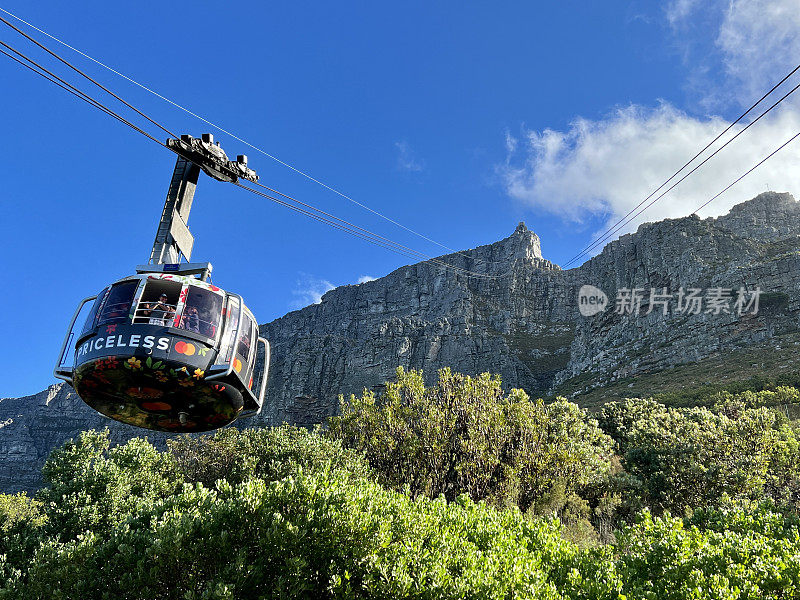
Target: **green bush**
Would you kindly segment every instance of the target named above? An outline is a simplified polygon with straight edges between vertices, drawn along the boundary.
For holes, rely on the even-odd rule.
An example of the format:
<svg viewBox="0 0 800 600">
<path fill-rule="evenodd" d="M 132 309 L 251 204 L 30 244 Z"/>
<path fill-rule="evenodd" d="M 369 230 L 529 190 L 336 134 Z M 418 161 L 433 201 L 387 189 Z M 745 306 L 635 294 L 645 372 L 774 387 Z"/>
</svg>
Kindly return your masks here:
<svg viewBox="0 0 800 600">
<path fill-rule="evenodd" d="M 0 494 L 0 533 L 6 534 L 11 530 L 20 526 L 20 525 L 37 527 L 42 525 L 47 520 L 42 511 L 42 503 L 30 498 L 24 493 L 10 495 L 8 494 Z"/>
<path fill-rule="evenodd" d="M 110 448 L 108 432 L 88 432 L 53 452 L 43 471 L 47 485 L 34 497 L 0 495 L 0 600 L 155 598 L 190 600 L 249 598 L 520 598 L 588 600 L 784 599 L 800 596 L 800 431 L 789 410 L 800 405 L 796 388 L 717 395 L 713 408 L 673 409 L 652 400 L 633 399 L 604 405 L 597 421 L 563 398 L 549 404 L 531 400 L 519 389 L 504 393 L 499 378 L 486 374 L 473 378 L 441 371 L 437 385 L 426 387 L 420 373 L 401 371 L 379 399 L 369 391 L 342 404 L 342 415 L 330 420 L 328 429 L 311 432 L 293 427 L 241 431 L 231 428 L 209 435 L 178 438 L 162 452 L 141 438 Z"/>
<path fill-rule="evenodd" d="M 497 511 L 463 497 L 449 504 L 442 499 L 412 498 L 339 473 L 292 477 L 269 483 L 254 478 L 234 486 L 220 480 L 216 489 L 187 485 L 168 498 L 139 507 L 102 537 L 90 531 L 66 543 L 47 542 L 38 550 L 24 583 L 18 582 L 9 592 L 11 598 L 134 598 L 187 599 L 218 598 L 532 598 L 592 597 L 615 598 L 618 585 L 607 551 L 588 563 L 578 549 L 560 536 L 556 522 L 525 520 L 518 511 Z"/>
<path fill-rule="evenodd" d="M 745 409 L 765 407 L 780 409 L 787 417 L 796 416 L 800 405 L 800 391 L 794 387 L 782 386 L 777 386 L 775 390 L 751 391 L 747 390 L 740 393 L 721 392 L 714 395 L 709 399 L 713 401 L 713 410 L 735 418 Z"/>
<path fill-rule="evenodd" d="M 551 404 L 530 400 L 523 391 L 515 389 L 504 395 L 499 377 L 483 374 L 474 378 L 441 370 L 436 386 L 425 387 L 421 372 L 397 370 L 397 382 L 389 382 L 380 399 L 366 389 L 361 397 L 351 396 L 350 401 L 341 400 L 341 415 L 329 419 L 327 435 L 364 454 L 382 484 L 400 490 L 408 488 L 413 496 L 424 495 L 434 498 L 440 495 L 451 501 L 461 494 L 499 506 L 517 506 L 525 512 L 538 500 L 560 488 L 568 497 L 581 487 L 601 480 L 611 467 L 612 440 L 599 429 L 595 420 L 574 404 L 561 399 Z"/>
<path fill-rule="evenodd" d="M 42 538 L 41 529 L 47 519 L 42 509 L 42 504 L 30 498 L 25 494 L 10 495 L 0 494 L 0 582 L 7 581 L 15 581 L 21 576 L 25 566 L 30 560 Z"/>
<path fill-rule="evenodd" d="M 615 501 L 636 488 L 624 480 L 635 476 L 616 467 L 583 489 L 593 504 L 566 490 L 574 465 L 567 461 L 550 487 L 532 502 L 527 516 L 515 507 L 500 509 L 459 496 L 451 500 L 387 489 L 372 481 L 365 461 L 319 433 L 285 427 L 244 433 L 229 429 L 214 436 L 178 440 L 162 453 L 141 439 L 109 449 L 107 433 L 90 432 L 53 453 L 45 469 L 50 484 L 33 501 L 24 496 L 0 496 L 0 598 L 5 600 L 154 598 L 182 600 L 257 598 L 519 598 L 589 600 L 651 599 L 655 600 L 791 598 L 800 596 L 800 519 L 790 506 L 716 498 L 721 507 L 693 508 L 684 519 L 645 511 L 618 533 L 616 543 L 585 548 L 568 540 L 558 519 L 534 517 L 533 513 L 559 514 L 573 531 L 569 536 L 580 538 L 581 514 L 616 510 Z M 675 446 L 699 458 L 717 457 L 736 467 L 742 459 L 717 445 L 731 431 L 760 453 L 764 439 L 782 440 L 780 414 L 761 407 L 736 419 L 703 411 L 666 412 L 653 403 L 633 403 L 628 414 L 619 406 L 609 408 L 609 426 L 627 445 L 627 455 L 643 448 L 645 433 L 674 427 L 674 440 L 661 431 L 651 441 L 653 462 L 637 462 L 645 497 L 658 473 L 672 473 L 679 484 L 699 483 L 707 494 L 712 485 L 666 450 Z M 588 431 L 571 404 L 561 402 L 549 412 L 535 412 L 549 430 L 547 435 L 538 430 L 540 443 Z M 569 445 L 559 444 L 561 461 L 573 455 Z M 770 458 L 762 489 L 769 488 L 769 472 L 777 463 Z M 560 462 L 546 457 L 547 474 Z M 686 434 L 684 442 L 697 446 L 690 452 L 677 442 Z M 748 450 L 737 440 L 738 451 Z"/>
<path fill-rule="evenodd" d="M 680 515 L 694 508 L 715 505 L 723 495 L 733 498 L 754 499 L 765 497 L 794 502 L 799 497 L 800 455 L 800 436 L 797 427 L 779 410 L 739 406 L 734 410 L 713 411 L 706 408 L 673 409 L 651 400 L 630 399 L 605 405 L 599 413 L 600 426 L 616 440 L 626 473 L 639 481 L 639 486 L 631 485 L 628 489 L 632 491 L 639 487 L 640 499 L 627 498 L 631 502 L 647 505 L 657 514 L 667 509 Z"/>
<path fill-rule="evenodd" d="M 157 451 L 146 439 L 134 438 L 124 445 L 111 448 L 108 430 L 101 432 L 91 431 L 82 433 L 77 440 L 68 441 L 62 448 L 54 450 L 43 468 L 43 475 L 47 485 L 36 496 L 48 518 L 44 528 L 47 535 L 63 541 L 70 540 L 89 530 L 101 536 L 141 503 L 153 502 L 172 494 L 178 486 L 173 463 L 169 456 Z"/>
<path fill-rule="evenodd" d="M 370 475 L 370 469 L 363 457 L 351 450 L 343 448 L 340 442 L 317 435 L 301 428 L 284 425 L 276 428 L 238 430 L 234 428 L 223 429 L 214 434 L 194 437 L 187 436 L 168 442 L 168 452 L 174 462 L 180 480 L 189 483 L 201 483 L 212 489 L 216 481 L 222 479 L 234 484 L 256 477 L 269 481 L 274 481 L 299 472 L 316 473 L 328 470 L 341 470 L 355 477 L 366 477 Z"/>
<path fill-rule="evenodd" d="M 636 524 L 625 529 L 619 536 L 617 571 L 623 582 L 623 588 L 629 597 L 664 600 L 714 599 L 751 600 L 794 598 L 800 596 L 800 538 L 797 518 L 762 507 L 745 508 L 735 506 L 725 509 L 698 510 L 691 518 L 680 519 L 669 516 L 653 517 L 648 511 L 641 514 Z"/>
</svg>

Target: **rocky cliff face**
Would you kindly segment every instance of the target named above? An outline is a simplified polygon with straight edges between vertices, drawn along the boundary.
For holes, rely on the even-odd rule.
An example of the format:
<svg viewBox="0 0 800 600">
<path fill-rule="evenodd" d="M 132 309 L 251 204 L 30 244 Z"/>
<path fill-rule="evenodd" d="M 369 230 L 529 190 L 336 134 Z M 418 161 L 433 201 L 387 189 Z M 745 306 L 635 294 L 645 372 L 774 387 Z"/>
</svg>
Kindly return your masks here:
<svg viewBox="0 0 800 600">
<path fill-rule="evenodd" d="M 539 394 L 562 390 L 578 392 L 626 377 L 715 356 L 745 346 L 777 344 L 781 334 L 797 331 L 800 320 L 800 205 L 788 194 L 766 193 L 735 207 L 724 217 L 702 220 L 695 216 L 642 225 L 637 231 L 607 245 L 601 253 L 580 267 L 564 271 L 542 257 L 539 238 L 521 223 L 510 237 L 495 243 L 438 259 L 457 268 L 450 270 L 430 261 L 403 267 L 380 279 L 357 285 L 340 287 L 325 294 L 321 303 L 293 312 L 260 328 L 274 348 L 266 408 L 251 424 L 315 424 L 336 411 L 339 394 L 359 393 L 364 388 L 379 390 L 398 365 L 424 369 L 429 378 L 443 365 L 464 373 L 499 372 L 505 384 Z M 32 397 L 0 400 L 0 490 L 26 489 L 36 485 L 37 470 L 49 449 L 81 430 L 110 424 L 117 440 L 140 433 L 94 414 L 65 387 L 54 386 Z M 680 288 L 733 289 L 728 314 L 678 312 L 675 299 Z M 583 317 L 578 310 L 578 289 L 590 284 L 606 292 L 611 306 L 593 317 Z M 640 315 L 618 314 L 613 307 L 619 291 L 642 289 Z M 738 314 L 733 305 L 738 290 L 762 289 L 759 314 Z M 674 295 L 667 315 L 656 302 L 650 311 L 650 288 Z"/>
<path fill-rule="evenodd" d="M 556 377 L 559 384 L 574 376 L 584 378 L 588 385 L 597 385 L 642 372 L 667 368 L 743 347 L 764 344 L 776 336 L 797 331 L 800 306 L 800 213 L 797 202 L 788 194 L 765 193 L 732 209 L 729 214 L 719 218 L 702 220 L 695 216 L 643 225 L 635 234 L 627 235 L 607 246 L 602 253 L 573 272 L 583 280 L 599 282 L 598 286 L 614 295 L 621 287 L 646 289 L 642 313 L 649 311 L 649 288 L 671 290 L 698 288 L 707 291 L 718 288 L 731 290 L 730 313 L 708 314 L 704 305 L 701 314 L 683 314 L 673 310 L 664 317 L 660 307 L 635 319 L 607 311 L 593 318 L 577 320 L 576 337 L 570 349 L 570 364 Z M 739 288 L 749 292 L 758 288 L 762 291 L 758 314 L 736 314 L 734 304 Z"/>
<path fill-rule="evenodd" d="M 432 377 L 441 365 L 466 373 L 499 372 L 506 384 L 543 395 L 569 383 L 571 389 L 586 389 L 632 375 L 697 360 L 744 345 L 760 343 L 797 328 L 800 308 L 800 206 L 790 194 L 766 193 L 735 207 L 724 217 L 702 220 L 695 216 L 642 225 L 636 233 L 623 236 L 581 267 L 564 271 L 542 258 L 538 237 L 521 224 L 508 239 L 472 250 L 442 257 L 442 261 L 489 277 L 474 277 L 427 262 L 400 269 L 377 281 L 330 290 L 319 304 L 289 314 L 261 328 L 275 346 L 268 407 L 261 419 L 266 423 L 316 423 L 336 411 L 338 394 L 379 388 L 397 366 L 423 369 Z M 674 300 L 666 316 L 660 306 L 648 314 L 651 288 L 676 294 L 680 288 L 731 289 L 730 314 L 678 313 Z M 612 307 L 590 318 L 579 315 L 577 293 L 583 284 L 602 288 L 613 305 L 619 290 L 640 288 L 643 298 L 639 316 L 617 314 Z M 762 289 L 760 314 L 736 314 L 734 303 L 738 289 Z"/>
<path fill-rule="evenodd" d="M 461 270 L 448 269 L 429 261 L 404 267 L 380 279 L 357 285 L 339 287 L 323 296 L 321 303 L 296 311 L 262 327 L 262 333 L 271 341 L 274 356 L 270 378 L 270 408 L 263 416 L 265 422 L 317 423 L 336 410 L 338 394 L 378 387 L 392 376 L 397 366 L 421 368 L 432 374 L 443 365 L 468 374 L 489 369 L 500 373 L 506 381 L 534 389 L 548 388 L 558 370 L 566 366 L 573 325 L 567 305 L 568 288 L 560 268 L 541 257 L 539 238 L 521 223 L 512 236 L 496 243 L 438 259 Z M 552 366 L 534 365 L 520 353 L 512 340 L 522 335 L 537 339 Z M 479 273 L 485 277 L 467 276 L 463 270 Z"/>
</svg>

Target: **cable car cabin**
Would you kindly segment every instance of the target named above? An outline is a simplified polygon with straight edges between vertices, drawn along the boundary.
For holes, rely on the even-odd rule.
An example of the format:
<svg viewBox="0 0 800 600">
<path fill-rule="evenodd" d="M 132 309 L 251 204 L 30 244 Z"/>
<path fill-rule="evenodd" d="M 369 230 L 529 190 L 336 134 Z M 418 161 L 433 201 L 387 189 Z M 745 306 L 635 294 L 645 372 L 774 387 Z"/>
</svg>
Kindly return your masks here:
<svg viewBox="0 0 800 600">
<path fill-rule="evenodd" d="M 231 162 L 210 134 L 203 134 L 201 140 L 188 135 L 168 140 L 166 146 L 178 155 L 148 264 L 137 266 L 137 275 L 120 280 L 80 304 L 73 317 L 54 375 L 70 383 L 87 404 L 108 417 L 139 427 L 167 431 L 197 432 L 219 428 L 241 417 L 258 413 L 262 407 L 270 358 L 269 342 L 259 337 L 255 319 L 237 294 L 228 293 L 206 282 L 212 264 L 190 262 L 194 239 L 187 226 L 200 171 L 223 182 L 258 181 L 258 175 L 247 167 L 247 156 L 241 155 Z M 94 301 L 81 331 L 73 329 L 85 306 Z M 263 360 L 257 362 L 258 346 L 263 344 Z"/>
<path fill-rule="evenodd" d="M 55 375 L 71 384 L 87 404 L 104 415 L 135 426 L 164 431 L 197 432 L 219 428 L 239 418 L 260 412 L 266 385 L 270 354 L 269 342 L 259 336 L 255 318 L 240 297 L 194 277 L 163 273 L 147 273 L 126 278 L 107 287 L 96 296 L 85 299 L 78 308 L 62 348 L 60 364 L 56 368 Z M 75 322 L 85 305 L 93 300 L 93 304 L 82 330 L 73 332 Z M 66 359 L 71 339 L 75 340 L 72 367 Z M 263 360 L 257 361 L 258 345 L 264 346 Z"/>
</svg>

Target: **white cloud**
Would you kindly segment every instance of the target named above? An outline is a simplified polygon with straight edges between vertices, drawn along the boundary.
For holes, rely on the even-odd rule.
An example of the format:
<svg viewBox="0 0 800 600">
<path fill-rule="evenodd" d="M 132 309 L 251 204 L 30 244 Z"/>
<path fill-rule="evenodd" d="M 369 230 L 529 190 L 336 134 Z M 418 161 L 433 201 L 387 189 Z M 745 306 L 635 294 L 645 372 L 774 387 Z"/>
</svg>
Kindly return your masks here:
<svg viewBox="0 0 800 600">
<path fill-rule="evenodd" d="M 723 55 L 723 61 L 727 74 L 738 82 L 745 97 L 754 101 L 799 63 L 800 51 L 800 6 L 796 0 L 733 0 L 728 6 L 715 43 Z"/>
<path fill-rule="evenodd" d="M 313 304 L 320 303 L 323 295 L 336 287 L 328 280 L 317 278 L 305 273 L 300 273 L 297 283 L 297 288 L 291 292 L 295 299 L 290 304 L 290 308 L 297 309 Z"/>
<path fill-rule="evenodd" d="M 749 106 L 797 65 L 800 54 L 800 12 L 797 0 L 674 0 L 667 5 L 665 12 L 674 33 L 677 46 L 682 48 L 686 64 L 690 67 L 689 82 L 694 88 L 715 88 L 702 90 L 706 96 L 701 103 L 705 107 L 738 105 Z M 715 75 L 725 77 L 723 83 L 712 81 Z M 704 30 L 703 27 L 717 28 L 715 32 Z"/>
<path fill-rule="evenodd" d="M 676 27 L 680 25 L 683 21 L 697 9 L 700 0 L 675 0 L 667 5 L 665 10 L 667 18 L 671 26 Z"/>
<path fill-rule="evenodd" d="M 406 141 L 395 142 L 395 146 L 398 151 L 397 164 L 398 169 L 413 172 L 419 172 L 423 170 L 425 166 L 424 161 L 417 159 L 409 145 Z"/>
<path fill-rule="evenodd" d="M 729 120 L 716 116 L 695 117 L 663 101 L 654 108 L 634 105 L 616 110 L 601 120 L 575 119 L 567 130 L 523 131 L 520 141 L 506 134 L 507 163 L 498 168 L 509 195 L 522 202 L 575 223 L 600 214 L 610 225 L 626 214 L 727 126 Z M 694 0 L 676 0 L 670 4 L 666 14 L 677 33 L 682 21 L 691 20 L 695 11 L 718 9 L 718 29 L 714 36 L 717 62 L 723 67 L 725 84 L 707 90 L 704 107 L 728 93 L 731 84 L 738 99 L 745 98 L 748 106 L 795 66 L 800 55 L 800 11 L 796 10 L 796 0 L 758 0 L 705 3 Z M 795 106 L 787 102 L 756 124 L 614 237 L 634 229 L 642 222 L 687 215 L 800 130 L 800 90 Z M 733 205 L 768 189 L 793 192 L 800 197 L 800 142 L 799 138 L 703 210 L 700 216 L 713 216 L 724 213 Z M 792 87 L 786 87 L 784 92 L 772 98 L 767 107 Z M 723 142 L 741 128 L 723 137 Z"/>
<path fill-rule="evenodd" d="M 576 120 L 568 131 L 526 132 L 526 161 L 515 165 L 513 156 L 502 169 L 508 193 L 514 198 L 544 211 L 559 215 L 572 222 L 581 222 L 590 214 L 605 214 L 609 222 L 615 222 L 644 199 L 701 148 L 726 127 L 728 123 L 717 117 L 701 120 L 693 118 L 666 104 L 650 110 L 634 106 L 618 111 L 608 118 L 600 121 Z M 800 129 L 800 114 L 788 110 L 770 120 L 763 120 L 755 125 L 655 204 L 623 231 L 630 231 L 643 221 L 686 216 L 790 137 Z M 800 139 L 790 145 L 702 211 L 700 216 L 712 216 L 725 213 L 733 205 L 770 188 L 779 191 L 800 191 L 800 172 L 795 167 L 800 161 Z"/>
<path fill-rule="evenodd" d="M 358 278 L 357 283 L 360 284 L 375 280 L 377 278 L 367 275 L 363 275 Z"/>
</svg>

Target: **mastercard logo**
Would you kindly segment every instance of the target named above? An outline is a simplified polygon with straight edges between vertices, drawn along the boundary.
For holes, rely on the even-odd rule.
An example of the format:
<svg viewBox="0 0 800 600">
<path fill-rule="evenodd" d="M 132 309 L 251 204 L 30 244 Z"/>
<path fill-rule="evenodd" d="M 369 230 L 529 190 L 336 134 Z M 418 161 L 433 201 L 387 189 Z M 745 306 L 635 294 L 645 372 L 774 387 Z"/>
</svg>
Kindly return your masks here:
<svg viewBox="0 0 800 600">
<path fill-rule="evenodd" d="M 174 348 L 177 353 L 191 356 L 195 354 L 197 350 L 194 344 L 181 341 L 176 343 Z"/>
</svg>

